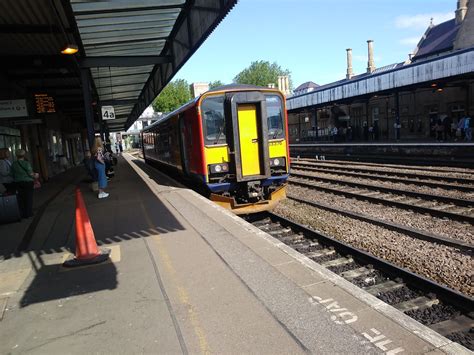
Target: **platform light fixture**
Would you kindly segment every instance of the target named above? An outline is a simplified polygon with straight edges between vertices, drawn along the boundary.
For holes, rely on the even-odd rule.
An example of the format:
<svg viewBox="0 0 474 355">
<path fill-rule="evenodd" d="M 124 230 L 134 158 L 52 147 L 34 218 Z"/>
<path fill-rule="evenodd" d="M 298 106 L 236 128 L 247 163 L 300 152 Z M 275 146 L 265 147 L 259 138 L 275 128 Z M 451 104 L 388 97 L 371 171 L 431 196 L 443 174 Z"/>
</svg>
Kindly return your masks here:
<svg viewBox="0 0 474 355">
<path fill-rule="evenodd" d="M 432 83 L 431 86 L 432 87 L 434 88 L 438 86 L 437 85 L 436 83 Z"/>
<path fill-rule="evenodd" d="M 62 54 L 71 55 L 76 54 L 78 51 L 78 46 L 73 44 L 67 44 L 67 46 L 63 49 L 61 51 Z"/>
</svg>

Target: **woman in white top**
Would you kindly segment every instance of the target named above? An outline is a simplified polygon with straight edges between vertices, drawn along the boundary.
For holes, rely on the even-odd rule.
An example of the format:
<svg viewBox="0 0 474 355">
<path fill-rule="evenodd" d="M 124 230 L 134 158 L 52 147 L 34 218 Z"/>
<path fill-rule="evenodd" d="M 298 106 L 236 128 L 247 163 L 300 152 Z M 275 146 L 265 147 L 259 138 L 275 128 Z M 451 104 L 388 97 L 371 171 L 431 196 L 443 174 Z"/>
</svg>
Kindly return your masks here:
<svg viewBox="0 0 474 355">
<path fill-rule="evenodd" d="M 11 168 L 12 162 L 9 160 L 10 156 L 10 152 L 8 148 L 2 148 L 0 151 L 0 183 L 4 186 L 7 193 L 15 193 L 15 184 L 11 172 Z"/>
</svg>

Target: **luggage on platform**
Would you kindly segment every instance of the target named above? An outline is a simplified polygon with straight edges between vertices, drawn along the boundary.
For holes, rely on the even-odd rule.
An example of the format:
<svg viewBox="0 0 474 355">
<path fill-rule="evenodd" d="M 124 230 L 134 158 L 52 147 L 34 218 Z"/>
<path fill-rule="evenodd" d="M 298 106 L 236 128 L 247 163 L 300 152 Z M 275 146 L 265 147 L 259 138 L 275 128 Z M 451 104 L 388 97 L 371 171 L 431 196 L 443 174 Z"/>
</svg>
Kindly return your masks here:
<svg viewBox="0 0 474 355">
<path fill-rule="evenodd" d="M 15 222 L 20 221 L 21 217 L 16 194 L 12 194 L 8 195 L 4 194 L 5 195 L 0 195 L 0 224 Z"/>
</svg>

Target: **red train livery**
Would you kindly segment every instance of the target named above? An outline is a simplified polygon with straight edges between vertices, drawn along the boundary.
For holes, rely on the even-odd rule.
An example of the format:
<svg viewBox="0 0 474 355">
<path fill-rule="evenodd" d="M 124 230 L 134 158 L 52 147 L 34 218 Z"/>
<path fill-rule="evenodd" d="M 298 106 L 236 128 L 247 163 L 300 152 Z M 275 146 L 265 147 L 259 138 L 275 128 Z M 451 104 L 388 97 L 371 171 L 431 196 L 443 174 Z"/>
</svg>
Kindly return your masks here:
<svg viewBox="0 0 474 355">
<path fill-rule="evenodd" d="M 142 146 L 145 160 L 170 167 L 204 187 L 213 201 L 240 214 L 252 213 L 272 209 L 279 200 L 285 198 L 285 188 L 289 172 L 289 155 L 287 117 L 284 97 L 279 90 L 261 87 L 242 85 L 230 85 L 211 90 L 174 111 L 142 131 Z"/>
</svg>

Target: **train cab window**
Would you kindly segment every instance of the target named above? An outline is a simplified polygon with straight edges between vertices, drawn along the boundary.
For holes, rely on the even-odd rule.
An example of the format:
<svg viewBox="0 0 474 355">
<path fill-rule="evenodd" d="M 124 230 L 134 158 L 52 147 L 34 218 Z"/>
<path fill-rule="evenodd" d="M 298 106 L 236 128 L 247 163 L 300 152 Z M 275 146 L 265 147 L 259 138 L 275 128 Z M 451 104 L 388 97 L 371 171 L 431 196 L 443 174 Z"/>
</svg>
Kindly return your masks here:
<svg viewBox="0 0 474 355">
<path fill-rule="evenodd" d="M 284 138 L 285 134 L 283 122 L 283 112 L 281 98 L 276 95 L 267 95 L 266 98 L 267 122 L 268 126 L 268 139 L 280 139 Z"/>
<path fill-rule="evenodd" d="M 213 97 L 209 97 L 204 99 L 201 105 L 201 109 L 203 121 L 205 141 L 205 145 L 226 144 L 226 133 L 224 113 L 224 96 L 215 96 Z"/>
</svg>

